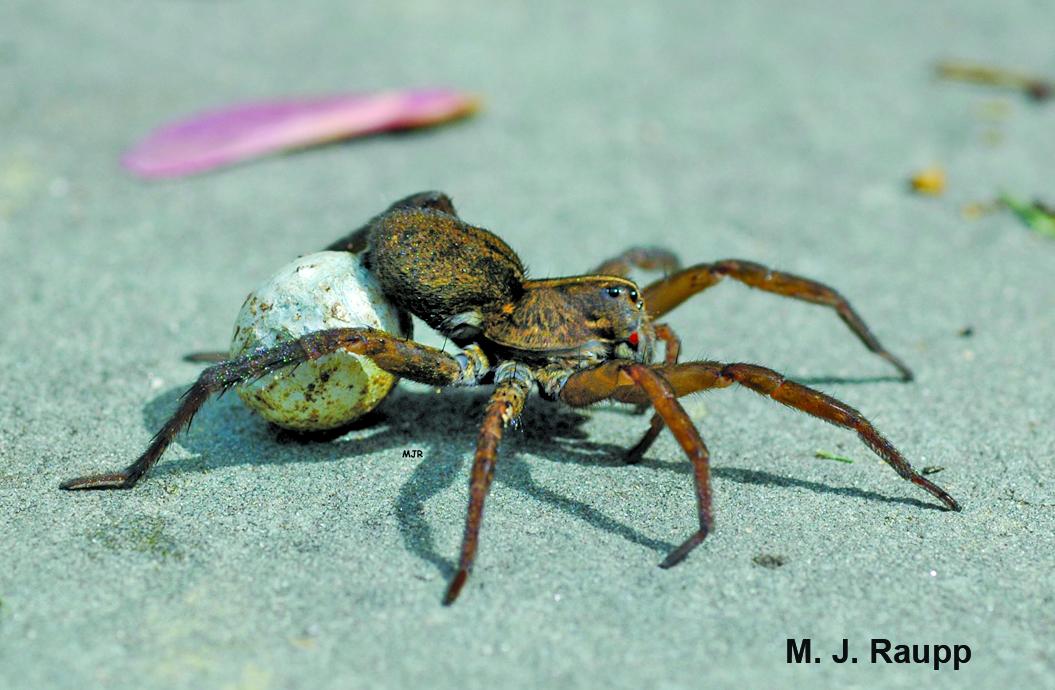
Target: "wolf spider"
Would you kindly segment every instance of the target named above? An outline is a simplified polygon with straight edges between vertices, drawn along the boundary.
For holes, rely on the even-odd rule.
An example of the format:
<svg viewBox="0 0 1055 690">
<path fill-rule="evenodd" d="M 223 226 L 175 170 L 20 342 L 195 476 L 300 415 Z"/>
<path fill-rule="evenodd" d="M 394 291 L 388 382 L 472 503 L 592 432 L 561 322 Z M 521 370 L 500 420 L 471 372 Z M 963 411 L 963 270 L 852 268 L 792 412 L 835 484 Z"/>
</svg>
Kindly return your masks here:
<svg viewBox="0 0 1055 690">
<path fill-rule="evenodd" d="M 882 346 L 847 300 L 823 284 L 746 261 L 726 260 L 680 269 L 675 255 L 655 248 L 635 248 L 598 266 L 590 275 L 528 280 L 519 257 L 491 232 L 462 222 L 446 194 L 427 192 L 407 197 L 327 249 L 368 252 L 368 262 L 388 298 L 402 310 L 419 317 L 462 349 L 454 354 L 364 327 L 324 330 L 208 367 L 187 391 L 175 413 L 158 432 L 142 455 L 123 471 L 74 479 L 61 484 L 64 489 L 128 489 L 142 478 L 210 396 L 259 377 L 342 349 L 372 358 L 382 368 L 398 376 L 435 386 L 494 386 L 479 430 L 470 483 L 468 512 L 458 568 L 442 601 L 449 605 L 457 598 L 473 566 L 486 496 L 491 486 L 503 429 L 519 417 L 533 386 L 544 399 L 580 408 L 607 399 L 655 409 L 649 429 L 627 455 L 629 464 L 639 461 L 664 427 L 668 426 L 693 465 L 699 529 L 659 564 L 666 569 L 682 561 L 713 529 L 708 448 L 677 398 L 691 393 L 738 384 L 825 421 L 855 431 L 861 440 L 905 479 L 925 489 L 951 510 L 961 509 L 948 493 L 918 473 L 861 413 L 842 402 L 758 365 L 709 361 L 678 362 L 680 340 L 669 326 L 654 321 L 694 295 L 729 277 L 754 288 L 832 308 L 867 348 L 892 364 L 906 381 L 913 377 L 909 369 Z M 632 267 L 664 270 L 668 275 L 642 289 L 625 277 Z M 652 363 L 657 340 L 665 343 L 663 364 Z"/>
</svg>

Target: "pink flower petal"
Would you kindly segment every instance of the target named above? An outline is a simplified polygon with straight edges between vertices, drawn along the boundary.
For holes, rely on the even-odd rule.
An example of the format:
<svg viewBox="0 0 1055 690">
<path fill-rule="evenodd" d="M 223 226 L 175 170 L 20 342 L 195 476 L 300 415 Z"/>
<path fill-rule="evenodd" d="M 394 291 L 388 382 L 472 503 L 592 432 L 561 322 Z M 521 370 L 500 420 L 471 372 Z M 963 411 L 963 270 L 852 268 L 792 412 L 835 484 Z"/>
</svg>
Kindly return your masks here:
<svg viewBox="0 0 1055 690">
<path fill-rule="evenodd" d="M 179 177 L 202 172 L 274 152 L 379 132 L 432 125 L 471 114 L 479 107 L 478 99 L 459 92 L 442 89 L 415 89 L 411 90 L 341 95 L 239 104 L 203 113 L 162 126 L 125 154 L 121 161 L 130 172 L 145 178 Z"/>
</svg>

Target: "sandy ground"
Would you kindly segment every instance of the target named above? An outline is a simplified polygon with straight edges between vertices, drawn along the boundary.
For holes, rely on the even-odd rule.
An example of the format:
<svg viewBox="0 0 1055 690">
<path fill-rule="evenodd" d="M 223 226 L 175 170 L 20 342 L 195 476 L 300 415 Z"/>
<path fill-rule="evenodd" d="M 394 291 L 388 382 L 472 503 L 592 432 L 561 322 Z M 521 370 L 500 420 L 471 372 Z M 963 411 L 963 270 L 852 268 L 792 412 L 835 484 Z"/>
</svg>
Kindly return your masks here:
<svg viewBox="0 0 1055 690">
<path fill-rule="evenodd" d="M 288 3 L 208 2 L 97 3 L 14 0 L 0 9 L 0 369 L 0 688 L 279 688 L 1055 687 L 1052 427 L 1055 245 L 1004 213 L 967 221 L 960 207 L 1003 191 L 1049 197 L 1055 111 L 1017 96 L 933 80 L 934 59 L 964 57 L 1055 73 L 1050 47 L 1055 6 L 1041 2 L 875 3 L 630 3 L 591 10 L 568 3 L 337 3 L 292 11 Z M 898 477 L 853 436 L 739 389 L 686 400 L 713 452 L 716 531 L 682 566 L 663 572 L 656 564 L 694 528 L 691 472 L 674 440 L 665 433 L 640 466 L 624 467 L 619 456 L 648 422 L 612 405 L 578 413 L 536 400 L 504 444 L 476 570 L 456 607 L 439 606 L 461 537 L 469 462 L 485 392 L 441 394 L 406 384 L 385 404 L 381 423 L 326 444 L 282 443 L 232 395 L 208 406 L 149 479 L 131 492 L 68 494 L 56 486 L 73 475 L 123 466 L 137 455 L 199 371 L 183 353 L 226 346 L 235 314 L 249 288 L 295 256 L 317 249 L 405 194 L 430 187 L 449 191 L 465 218 L 498 232 L 519 251 L 535 276 L 574 274 L 631 244 L 669 245 L 689 261 L 741 256 L 827 281 L 849 297 L 888 347 L 914 367 L 918 381 L 903 385 L 826 310 L 727 285 L 689 303 L 671 316 L 690 357 L 764 363 L 858 406 L 909 458 L 964 504 L 953 514 Z M 146 184 L 119 171 L 119 152 L 159 122 L 203 107 L 263 96 L 427 84 L 455 85 L 484 95 L 487 108 L 475 119 L 426 133 L 379 137 L 283 156 L 176 183 Z M 869 663 L 873 637 L 901 644 L 969 645 L 972 659 L 962 667 Z M 950 190 L 936 200 L 907 194 L 905 176 L 932 163 L 947 168 Z M 811 638 L 818 664 L 786 664 L 786 639 Z M 844 637 L 861 663 L 832 663 Z M 818 449 L 851 457 L 853 465 L 816 459 Z"/>
</svg>

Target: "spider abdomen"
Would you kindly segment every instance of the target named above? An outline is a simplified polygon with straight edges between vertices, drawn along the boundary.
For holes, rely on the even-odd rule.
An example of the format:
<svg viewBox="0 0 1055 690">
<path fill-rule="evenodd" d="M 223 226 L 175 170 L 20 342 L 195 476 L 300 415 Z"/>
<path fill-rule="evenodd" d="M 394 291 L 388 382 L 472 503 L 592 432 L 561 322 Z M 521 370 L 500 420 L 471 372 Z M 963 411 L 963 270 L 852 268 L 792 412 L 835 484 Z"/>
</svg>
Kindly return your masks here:
<svg viewBox="0 0 1055 690">
<path fill-rule="evenodd" d="M 518 257 L 504 242 L 487 230 L 470 225 L 449 214 L 434 209 L 411 209 L 389 212 L 371 230 L 369 245 L 371 266 L 388 298 L 400 307 L 420 317 L 432 327 L 442 331 L 461 316 L 511 302 L 519 295 L 524 278 L 524 269 Z"/>
</svg>

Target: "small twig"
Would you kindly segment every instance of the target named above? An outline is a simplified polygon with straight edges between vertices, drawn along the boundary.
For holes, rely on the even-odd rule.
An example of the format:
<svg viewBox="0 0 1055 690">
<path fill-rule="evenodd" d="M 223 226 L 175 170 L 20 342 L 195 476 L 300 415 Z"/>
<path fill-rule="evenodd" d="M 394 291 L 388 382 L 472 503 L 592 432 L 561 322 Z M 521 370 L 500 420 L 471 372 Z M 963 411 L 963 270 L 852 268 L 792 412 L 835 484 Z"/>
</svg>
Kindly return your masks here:
<svg viewBox="0 0 1055 690">
<path fill-rule="evenodd" d="M 767 569 L 776 569 L 781 567 L 786 564 L 788 559 L 782 555 L 770 554 L 759 554 L 751 559 L 754 564 Z"/>
<path fill-rule="evenodd" d="M 1034 208 L 1039 211 L 1047 215 L 1055 217 L 1055 208 L 1047 204 L 1040 200 L 1034 199 L 1033 204 Z"/>
<path fill-rule="evenodd" d="M 1000 194 L 999 199 L 1002 204 L 1016 214 L 1023 223 L 1036 232 L 1047 237 L 1055 238 L 1055 214 L 1051 214 L 1051 209 L 1039 201 L 1027 202 L 1011 197 L 1006 194 Z"/>
<path fill-rule="evenodd" d="M 854 462 L 852 459 L 842 456 L 837 455 L 827 451 L 819 450 L 815 452 L 815 458 L 825 459 L 850 464 Z"/>
<path fill-rule="evenodd" d="M 1055 93 L 1055 84 L 1047 80 L 1035 76 L 994 67 L 955 61 L 943 61 L 935 65 L 939 78 L 1023 91 L 1032 99 L 1039 102 L 1050 99 Z"/>
</svg>

